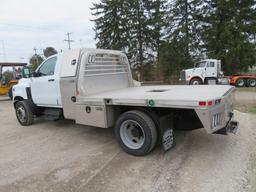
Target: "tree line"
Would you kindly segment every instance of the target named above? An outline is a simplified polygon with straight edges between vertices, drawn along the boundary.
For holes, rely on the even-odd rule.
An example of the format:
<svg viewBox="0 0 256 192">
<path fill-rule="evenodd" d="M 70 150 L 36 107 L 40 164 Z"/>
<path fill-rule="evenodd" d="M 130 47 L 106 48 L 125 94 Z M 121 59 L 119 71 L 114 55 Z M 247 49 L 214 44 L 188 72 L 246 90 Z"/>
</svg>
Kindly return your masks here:
<svg viewBox="0 0 256 192">
<path fill-rule="evenodd" d="M 29 60 L 30 66 L 31 71 L 34 72 L 41 63 L 47 58 L 58 53 L 56 49 L 52 47 L 46 47 L 43 51 L 43 55 L 38 54 L 34 54 Z"/>
<path fill-rule="evenodd" d="M 52 47 L 46 47 L 43 51 L 43 55 L 38 54 L 34 54 L 34 55 L 30 57 L 29 62 L 30 65 L 29 65 L 31 72 L 34 72 L 41 63 L 47 58 L 53 55 L 58 53 L 56 49 Z M 7 83 L 11 80 L 13 79 L 13 74 L 14 74 L 13 70 L 8 70 L 4 72 L 3 73 L 3 80 Z"/>
<path fill-rule="evenodd" d="M 206 57 L 222 60 L 223 68 L 226 74 L 234 74 L 247 71 L 249 67 L 256 64 L 256 0 L 227 0 L 223 1 L 217 0 L 102 0 L 98 3 L 94 3 L 91 9 L 94 18 L 96 38 L 98 48 L 122 50 L 127 54 L 133 68 L 141 76 L 141 80 L 149 80 L 153 77 L 177 75 L 184 68 L 192 67 L 194 62 Z"/>
</svg>

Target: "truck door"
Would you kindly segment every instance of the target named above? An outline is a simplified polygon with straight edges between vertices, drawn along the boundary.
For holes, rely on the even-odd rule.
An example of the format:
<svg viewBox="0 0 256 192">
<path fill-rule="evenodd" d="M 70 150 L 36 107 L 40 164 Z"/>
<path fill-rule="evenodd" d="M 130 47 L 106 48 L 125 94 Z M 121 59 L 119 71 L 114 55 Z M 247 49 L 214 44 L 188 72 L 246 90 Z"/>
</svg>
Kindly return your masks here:
<svg viewBox="0 0 256 192">
<path fill-rule="evenodd" d="M 205 73 L 205 77 L 217 77 L 217 67 L 216 63 L 212 61 L 208 61 L 206 67 Z"/>
<path fill-rule="evenodd" d="M 64 115 L 65 118 L 70 119 L 75 119 L 76 111 L 76 97 L 78 93 L 77 90 L 77 76 L 79 63 L 80 49 L 74 49 L 65 52 L 62 61 L 60 73 L 60 83 L 61 99 Z M 81 69 L 82 72 L 84 72 L 84 69 Z"/>
<path fill-rule="evenodd" d="M 53 56 L 45 61 L 40 65 L 31 81 L 31 88 L 32 98 L 34 102 L 38 105 L 48 106 L 57 106 L 58 104 L 57 83 L 56 81 L 55 70 L 57 60 L 57 56 Z"/>
</svg>

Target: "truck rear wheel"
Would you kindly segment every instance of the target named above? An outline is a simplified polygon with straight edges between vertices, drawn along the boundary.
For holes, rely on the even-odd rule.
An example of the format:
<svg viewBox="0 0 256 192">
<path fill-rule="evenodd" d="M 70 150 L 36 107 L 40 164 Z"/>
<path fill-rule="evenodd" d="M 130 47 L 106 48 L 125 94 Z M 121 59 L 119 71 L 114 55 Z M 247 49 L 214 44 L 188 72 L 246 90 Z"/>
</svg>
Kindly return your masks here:
<svg viewBox="0 0 256 192">
<path fill-rule="evenodd" d="M 246 83 L 244 79 L 238 79 L 236 83 L 236 86 L 239 87 L 243 87 L 247 84 Z"/>
<path fill-rule="evenodd" d="M 129 154 L 137 156 L 142 156 L 147 154 L 155 147 L 157 139 L 157 129 L 155 124 L 151 117 L 144 112 L 137 110 L 132 110 L 134 111 L 129 111 L 121 115 L 117 121 L 115 128 L 115 132 L 116 138 L 123 150 Z"/>
<path fill-rule="evenodd" d="M 256 79 L 248 79 L 248 86 L 251 87 L 256 87 Z"/>
<path fill-rule="evenodd" d="M 32 105 L 28 100 L 25 100 L 17 102 L 15 106 L 16 116 L 19 122 L 22 126 L 28 126 L 32 124 L 33 124 L 34 118 L 33 110 Z"/>
</svg>

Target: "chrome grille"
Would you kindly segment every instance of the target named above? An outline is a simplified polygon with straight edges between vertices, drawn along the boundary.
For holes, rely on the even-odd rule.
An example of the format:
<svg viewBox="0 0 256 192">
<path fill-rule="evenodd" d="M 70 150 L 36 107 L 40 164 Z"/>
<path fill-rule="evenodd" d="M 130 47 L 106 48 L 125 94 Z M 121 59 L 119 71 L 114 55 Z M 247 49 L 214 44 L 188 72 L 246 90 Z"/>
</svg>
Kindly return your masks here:
<svg viewBox="0 0 256 192">
<path fill-rule="evenodd" d="M 180 73 L 180 79 L 182 80 L 186 80 L 186 73 L 183 69 Z"/>
</svg>

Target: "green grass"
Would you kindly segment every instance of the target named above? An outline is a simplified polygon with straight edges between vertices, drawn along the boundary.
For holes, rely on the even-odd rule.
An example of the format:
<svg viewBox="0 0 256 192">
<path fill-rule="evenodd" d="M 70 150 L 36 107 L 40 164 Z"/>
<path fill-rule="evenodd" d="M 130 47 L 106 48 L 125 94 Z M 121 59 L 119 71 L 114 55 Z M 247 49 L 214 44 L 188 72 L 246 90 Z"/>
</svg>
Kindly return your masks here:
<svg viewBox="0 0 256 192">
<path fill-rule="evenodd" d="M 256 107 L 253 107 L 249 108 L 249 113 L 251 113 L 256 114 Z"/>
<path fill-rule="evenodd" d="M 256 87 L 252 87 L 248 88 L 249 87 L 245 87 L 243 88 L 236 88 L 236 91 L 243 92 L 256 92 Z"/>
<path fill-rule="evenodd" d="M 241 112 L 247 113 L 256 114 L 256 105 L 248 104 L 246 104 L 236 103 L 234 107 L 235 109 Z"/>
</svg>

